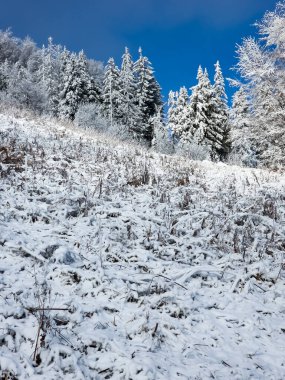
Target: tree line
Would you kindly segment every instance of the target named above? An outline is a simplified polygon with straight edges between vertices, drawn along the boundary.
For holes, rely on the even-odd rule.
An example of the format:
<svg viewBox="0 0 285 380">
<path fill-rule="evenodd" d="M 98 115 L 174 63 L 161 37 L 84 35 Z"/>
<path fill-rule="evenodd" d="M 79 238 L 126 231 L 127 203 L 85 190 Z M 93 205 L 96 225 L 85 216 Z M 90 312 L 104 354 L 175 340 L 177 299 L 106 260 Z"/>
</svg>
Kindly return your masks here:
<svg viewBox="0 0 285 380">
<path fill-rule="evenodd" d="M 50 37 L 47 46 L 38 49 L 32 40 L 27 39 L 23 41 L 14 37 L 10 31 L 0 32 L 0 89 L 3 97 L 34 110 L 48 114 L 61 119 L 74 120 L 79 109 L 82 105 L 91 104 L 111 125 L 116 124 L 124 125 L 128 132 L 129 136 L 149 146 L 153 139 L 153 131 L 152 118 L 159 109 L 162 119 L 162 97 L 160 87 L 154 75 L 154 71 L 148 58 L 143 55 L 140 48 L 138 58 L 134 63 L 127 47 L 124 52 L 120 69 L 116 65 L 114 59 L 110 58 L 105 68 L 100 62 L 87 59 L 83 51 L 76 53 L 71 52 L 64 47 L 54 44 Z"/>
<path fill-rule="evenodd" d="M 133 60 L 128 48 L 126 48 L 119 68 L 111 57 L 105 67 L 101 62 L 86 58 L 83 51 L 75 53 L 55 43 L 49 38 L 47 45 L 40 48 L 29 38 L 22 40 L 14 37 L 10 30 L 0 32 L 0 101 L 27 108 L 65 120 L 74 120 L 78 125 L 97 129 L 123 139 L 131 139 L 146 146 L 165 153 L 180 153 L 187 154 L 192 158 L 226 160 L 244 165 L 253 166 L 264 165 L 270 167 L 279 167 L 285 164 L 284 152 L 285 144 L 285 60 L 284 56 L 285 36 L 285 1 L 281 1 L 274 11 L 267 12 L 261 21 L 256 25 L 258 33 L 256 38 L 245 38 L 237 48 L 238 61 L 235 69 L 239 79 L 230 81 L 231 85 L 237 88 L 229 108 L 220 62 L 216 62 L 214 80 L 211 84 L 207 70 L 199 66 L 196 85 L 190 88 L 190 93 L 185 86 L 178 91 L 170 91 L 167 105 L 163 103 L 162 93 L 151 63 L 140 47 L 137 59 Z"/>
</svg>

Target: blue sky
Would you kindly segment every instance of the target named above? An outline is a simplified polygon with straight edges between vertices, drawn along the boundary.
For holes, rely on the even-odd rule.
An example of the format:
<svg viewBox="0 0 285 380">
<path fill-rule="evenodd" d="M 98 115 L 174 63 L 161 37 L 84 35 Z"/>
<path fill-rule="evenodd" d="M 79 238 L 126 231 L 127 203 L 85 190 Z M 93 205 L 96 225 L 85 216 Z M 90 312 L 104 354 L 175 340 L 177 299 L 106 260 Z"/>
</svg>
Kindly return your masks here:
<svg viewBox="0 0 285 380">
<path fill-rule="evenodd" d="M 151 60 L 156 71 L 156 75 L 163 89 L 165 100 L 170 89 L 176 90 L 183 85 L 189 87 L 194 85 L 198 64 L 208 68 L 212 76 L 214 63 L 219 59 L 226 77 L 236 75 L 230 69 L 235 63 L 235 47 L 246 35 L 254 35 L 255 29 L 252 25 L 255 21 L 261 18 L 265 11 L 274 9 L 276 1 L 270 0 L 100 0 L 50 0 L 46 1 L 34 0 L 6 0 L 1 3 L 0 26 L 1 30 L 11 27 L 15 35 L 21 37 L 28 35 L 40 45 L 46 42 L 48 36 L 53 36 L 55 43 L 61 43 L 71 50 L 78 51 L 83 48 L 89 57 L 106 62 L 109 57 L 113 56 L 119 66 L 124 46 L 128 46 L 135 59 L 138 47 L 142 46 L 144 52 Z"/>
</svg>

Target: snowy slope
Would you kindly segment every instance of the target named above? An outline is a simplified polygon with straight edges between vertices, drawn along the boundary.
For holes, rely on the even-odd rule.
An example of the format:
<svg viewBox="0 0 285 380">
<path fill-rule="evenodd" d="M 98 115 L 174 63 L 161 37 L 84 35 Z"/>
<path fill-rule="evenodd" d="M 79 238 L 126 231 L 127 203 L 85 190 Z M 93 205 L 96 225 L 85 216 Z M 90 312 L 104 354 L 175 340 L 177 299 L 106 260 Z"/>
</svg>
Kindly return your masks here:
<svg viewBox="0 0 285 380">
<path fill-rule="evenodd" d="M 285 271 L 284 263 L 285 241 L 285 178 L 284 174 L 204 162 L 197 162 L 149 153 L 138 147 L 123 145 L 45 120 L 1 115 L 0 120 L 0 371 L 4 379 L 180 379 L 285 379 L 285 308 L 284 293 Z M 37 311 L 38 308 L 63 310 Z M 34 352 L 38 332 L 38 350 Z"/>
</svg>

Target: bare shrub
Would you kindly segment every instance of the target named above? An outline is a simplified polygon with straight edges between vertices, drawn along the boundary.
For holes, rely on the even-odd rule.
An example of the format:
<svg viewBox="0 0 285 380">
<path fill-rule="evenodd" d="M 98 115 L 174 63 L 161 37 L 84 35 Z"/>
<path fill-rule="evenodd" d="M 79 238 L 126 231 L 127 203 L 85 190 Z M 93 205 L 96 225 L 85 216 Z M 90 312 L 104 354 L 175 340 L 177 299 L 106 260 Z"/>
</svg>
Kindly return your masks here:
<svg viewBox="0 0 285 380">
<path fill-rule="evenodd" d="M 93 103 L 89 104 L 84 104 L 80 105 L 76 114 L 75 117 L 74 121 L 77 126 L 84 129 L 93 129 L 99 132 L 105 132 L 108 128 L 108 124 L 106 119 L 101 115 L 101 111 L 98 105 Z"/>
<path fill-rule="evenodd" d="M 176 147 L 176 153 L 181 156 L 186 157 L 192 160 L 202 161 L 205 160 L 211 160 L 211 153 L 209 147 L 203 145 L 199 145 L 195 143 L 187 143 L 179 142 Z"/>
<path fill-rule="evenodd" d="M 79 108 L 75 116 L 75 125 L 83 129 L 92 130 L 97 132 L 106 134 L 114 138 L 119 139 L 123 141 L 128 140 L 132 140 L 133 138 L 127 127 L 115 122 L 111 125 L 109 120 L 103 116 L 100 107 L 96 104 L 93 103 L 89 104 L 82 104 Z"/>
</svg>

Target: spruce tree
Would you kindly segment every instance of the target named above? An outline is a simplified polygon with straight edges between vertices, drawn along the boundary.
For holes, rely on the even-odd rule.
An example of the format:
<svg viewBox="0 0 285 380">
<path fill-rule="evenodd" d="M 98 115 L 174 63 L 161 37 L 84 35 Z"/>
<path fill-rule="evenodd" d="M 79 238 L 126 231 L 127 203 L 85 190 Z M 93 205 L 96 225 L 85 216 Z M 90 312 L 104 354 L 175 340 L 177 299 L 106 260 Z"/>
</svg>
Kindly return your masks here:
<svg viewBox="0 0 285 380">
<path fill-rule="evenodd" d="M 142 50 L 143 49 L 139 48 L 139 59 L 135 62 L 134 67 L 134 72 L 136 79 L 136 85 L 137 89 L 136 94 L 142 107 L 143 113 L 146 119 L 152 116 L 157 115 L 157 110 L 161 110 L 162 114 L 162 105 L 163 105 L 160 85 L 157 81 L 154 74 L 154 70 L 151 63 L 147 57 L 142 55 Z"/>
<path fill-rule="evenodd" d="M 236 159 L 246 165 L 255 167 L 257 164 L 257 158 L 256 153 L 257 145 L 254 136 L 256 135 L 252 133 L 254 120 L 252 119 L 252 115 L 250 111 L 250 106 L 248 98 L 248 95 L 244 86 L 240 84 L 240 88 L 234 93 L 232 101 L 232 106 L 230 112 L 231 135 L 232 145 L 232 151 Z"/>
<path fill-rule="evenodd" d="M 60 80 L 59 87 L 59 92 L 58 113 L 59 117 L 65 119 L 73 119 L 78 108 L 81 93 L 80 88 L 80 81 L 77 75 L 76 64 L 76 57 L 74 53 L 70 53 L 65 49 L 61 56 Z"/>
<path fill-rule="evenodd" d="M 11 72 L 10 65 L 7 59 L 2 63 L 0 63 L 0 91 L 6 91 L 8 87 L 10 74 Z"/>
<path fill-rule="evenodd" d="M 184 134 L 182 138 L 186 141 L 193 141 L 198 144 L 207 144 L 206 133 L 209 128 L 210 124 L 209 116 L 210 112 L 210 106 L 209 101 L 212 95 L 212 90 L 207 75 L 203 71 L 201 66 L 199 66 L 197 76 L 198 84 L 191 88 L 192 94 L 190 97 L 189 114 L 191 121 L 190 127 L 187 134 Z"/>
<path fill-rule="evenodd" d="M 179 138 L 187 134 L 190 127 L 189 108 L 189 96 L 186 87 L 185 87 L 180 88 L 180 89 L 176 103 L 175 118 L 174 116 L 173 130 L 174 134 Z"/>
<path fill-rule="evenodd" d="M 61 118 L 65 118 L 73 120 L 80 104 L 83 103 L 90 103 L 98 101 L 98 95 L 94 87 L 94 84 L 88 72 L 86 57 L 82 51 L 78 55 L 69 52 L 65 49 L 61 55 L 61 64 L 60 71 L 59 90 L 58 113 Z"/>
<path fill-rule="evenodd" d="M 42 62 L 38 72 L 39 77 L 39 81 L 42 85 L 46 94 L 47 98 L 47 112 L 53 115 L 57 115 L 58 98 L 57 94 L 58 90 L 59 70 L 59 61 L 60 47 L 54 45 L 51 37 L 49 37 L 47 47 L 43 46 L 42 51 L 41 49 Z"/>
<path fill-rule="evenodd" d="M 136 93 L 136 89 L 132 58 L 127 47 L 126 46 L 125 51 L 122 57 L 122 63 L 120 73 L 120 97 L 118 105 L 118 112 L 120 115 L 120 122 L 138 139 L 143 138 L 143 129 L 139 123 L 141 116 L 139 110 L 137 106 L 135 97 Z"/>
<path fill-rule="evenodd" d="M 213 117 L 212 124 L 212 134 L 214 141 L 214 145 L 219 158 L 225 158 L 230 150 L 230 135 L 229 112 L 227 102 L 227 96 L 225 90 L 225 84 L 222 71 L 218 60 L 215 65 L 215 69 L 214 84 L 213 88 L 214 92 L 214 96 L 213 100 L 214 106 L 212 117 Z"/>
<path fill-rule="evenodd" d="M 166 154 L 172 154 L 174 151 L 173 141 L 170 139 L 169 132 L 168 128 L 165 126 L 161 119 L 162 110 L 162 106 L 159 107 L 158 106 L 156 112 L 150 119 L 151 124 L 152 122 L 153 128 L 153 132 L 152 149 L 153 149 L 158 152 Z"/>
<path fill-rule="evenodd" d="M 86 56 L 82 50 L 76 58 L 76 62 L 75 63 L 80 85 L 80 97 L 79 102 L 88 103 L 95 103 L 93 102 L 101 103 L 101 92 L 95 83 L 88 70 L 88 64 Z"/>
<path fill-rule="evenodd" d="M 116 66 L 113 58 L 110 58 L 105 68 L 103 83 L 102 97 L 103 101 L 102 108 L 104 116 L 110 120 L 110 125 L 112 126 L 114 122 L 119 120 L 120 116 L 118 106 L 122 103 L 120 89 L 120 75 L 118 67 Z"/>
<path fill-rule="evenodd" d="M 142 50 L 140 47 L 139 52 L 139 59 L 135 62 L 134 67 L 134 72 L 136 83 L 136 104 L 139 110 L 139 113 L 141 117 L 139 121 L 143 138 L 150 144 L 153 137 L 153 128 L 150 122 L 150 117 L 154 115 L 155 110 L 154 93 L 154 89 L 152 85 L 154 78 L 153 74 L 153 70 L 149 61 L 148 58 L 142 55 Z"/>
<path fill-rule="evenodd" d="M 169 92 L 168 101 L 168 111 L 167 113 L 168 127 L 174 140 L 176 139 L 175 133 L 174 132 L 177 122 L 177 110 L 178 92 L 171 91 Z"/>
<path fill-rule="evenodd" d="M 204 145 L 210 148 L 212 153 L 211 154 L 212 158 L 218 158 L 222 149 L 224 141 L 224 129 L 219 125 L 220 121 L 218 111 L 218 107 L 214 89 L 210 82 L 207 70 L 203 71 L 200 65 L 198 70 L 197 81 L 198 79 L 198 84 L 192 88 L 192 94 L 190 98 L 189 112 L 189 116 L 191 120 L 188 132 L 181 137 L 185 141 L 191 141 L 199 145 Z"/>
<path fill-rule="evenodd" d="M 235 130 L 241 130 L 249 126 L 249 115 L 250 117 L 249 104 L 248 97 L 244 87 L 241 85 L 239 89 L 234 93 L 232 103 L 232 107 L 230 111 L 231 121 L 232 124 Z"/>
</svg>

